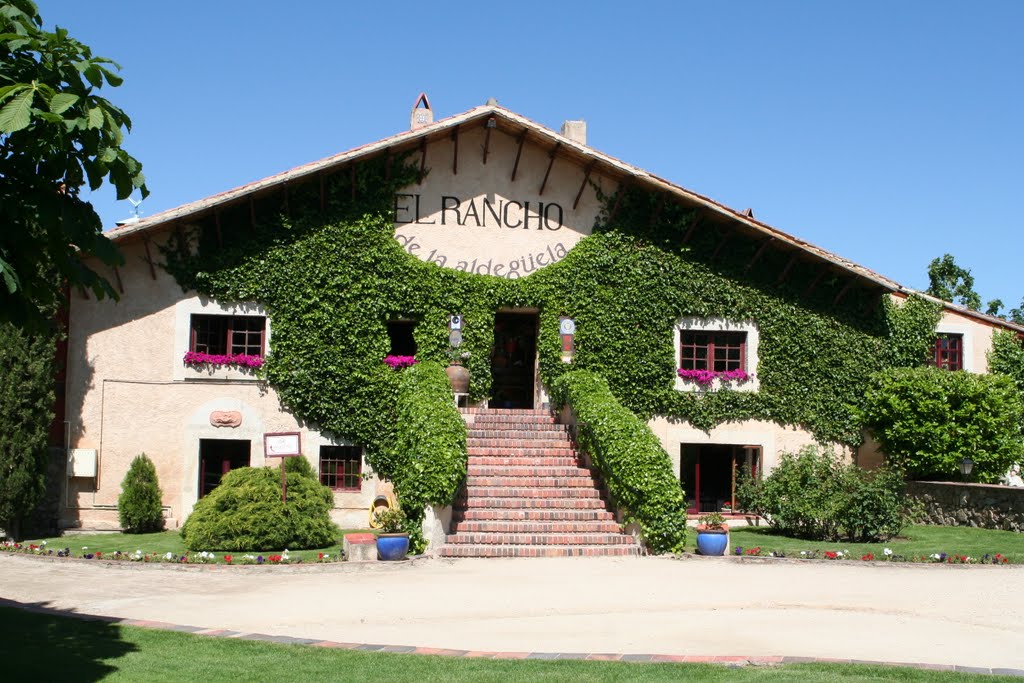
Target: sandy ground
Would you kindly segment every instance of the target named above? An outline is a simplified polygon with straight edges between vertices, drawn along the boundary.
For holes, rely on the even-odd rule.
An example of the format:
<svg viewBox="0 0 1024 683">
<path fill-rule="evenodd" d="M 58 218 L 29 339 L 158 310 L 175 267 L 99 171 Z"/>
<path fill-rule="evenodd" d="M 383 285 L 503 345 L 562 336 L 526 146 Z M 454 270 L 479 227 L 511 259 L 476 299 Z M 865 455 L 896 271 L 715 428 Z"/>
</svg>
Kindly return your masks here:
<svg viewBox="0 0 1024 683">
<path fill-rule="evenodd" d="M 422 559 L 410 563 L 323 565 L 288 568 L 187 568 L 50 560 L 0 554 L 0 597 L 74 612 L 333 641 L 510 652 L 621 653 L 746 656 L 795 656 L 1024 669 L 1024 567 L 894 565 L 740 561 L 733 559 L 597 558 L 477 560 Z"/>
</svg>

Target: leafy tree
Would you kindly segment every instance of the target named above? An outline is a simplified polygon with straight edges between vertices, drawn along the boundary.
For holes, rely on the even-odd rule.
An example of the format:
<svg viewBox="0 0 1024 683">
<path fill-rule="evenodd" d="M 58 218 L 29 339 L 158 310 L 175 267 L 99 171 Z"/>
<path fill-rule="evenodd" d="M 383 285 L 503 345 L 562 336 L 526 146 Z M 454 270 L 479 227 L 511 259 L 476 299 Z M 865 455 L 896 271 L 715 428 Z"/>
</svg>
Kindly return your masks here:
<svg viewBox="0 0 1024 683">
<path fill-rule="evenodd" d="M 1008 316 L 1010 321 L 1020 324 L 1024 324 L 1024 298 L 1023 296 L 1019 307 L 1010 310 Z"/>
<path fill-rule="evenodd" d="M 1024 340 L 1019 339 L 1015 333 L 1009 330 L 998 330 L 993 333 L 992 340 L 992 347 L 988 354 L 988 364 L 991 372 L 1008 376 L 1012 379 L 1020 392 L 1024 397 Z"/>
<path fill-rule="evenodd" d="M 101 220 L 91 205 L 79 196 L 83 186 L 95 191 L 108 179 L 122 200 L 136 190 L 148 195 L 140 163 L 122 149 L 123 131 L 132 128 L 130 118 L 120 109 L 95 93 L 105 85 L 116 88 L 123 80 L 112 70 L 121 68 L 109 59 L 93 56 L 89 47 L 71 38 L 63 28 L 45 32 L 37 7 L 31 0 L 0 0 L 0 221 L 5 227 L 0 233 L 0 320 L 41 323 L 39 305 L 45 307 L 57 298 L 61 280 L 92 290 L 97 297 L 117 296 L 108 281 L 80 261 L 79 254 L 92 255 L 109 266 L 124 262 L 119 250 L 102 233 Z"/>
<path fill-rule="evenodd" d="M 22 526 L 44 494 L 48 454 L 49 427 L 53 419 L 54 394 L 54 366 L 56 333 L 52 331 L 29 331 L 20 329 L 9 323 L 0 322 L 0 525 L 11 537 L 20 538 Z"/>
<path fill-rule="evenodd" d="M 970 309 L 977 310 L 981 308 L 981 298 L 974 289 L 974 279 L 969 270 L 957 265 L 952 255 L 947 253 L 941 258 L 934 259 L 928 267 L 929 285 L 927 293 L 946 301 L 962 304 Z"/>
<path fill-rule="evenodd" d="M 892 465 L 902 469 L 913 479 L 960 479 L 959 465 L 967 455 L 975 462 L 971 478 L 984 483 L 996 483 L 1010 466 L 1024 457 L 1024 402 L 1012 379 L 1001 374 L 983 375 L 927 367 L 890 369 L 874 375 L 865 395 L 864 417 L 866 426 L 874 433 Z"/>
<path fill-rule="evenodd" d="M 118 505 L 120 525 L 128 533 L 148 533 L 161 530 L 164 524 L 162 512 L 162 495 L 159 485 L 155 465 L 144 452 L 134 458 L 122 483 L 122 492 L 118 499 Z"/>
<path fill-rule="evenodd" d="M 986 305 L 985 314 L 999 317 L 1001 309 L 1004 307 L 1003 301 L 997 298 L 989 301 Z"/>
</svg>

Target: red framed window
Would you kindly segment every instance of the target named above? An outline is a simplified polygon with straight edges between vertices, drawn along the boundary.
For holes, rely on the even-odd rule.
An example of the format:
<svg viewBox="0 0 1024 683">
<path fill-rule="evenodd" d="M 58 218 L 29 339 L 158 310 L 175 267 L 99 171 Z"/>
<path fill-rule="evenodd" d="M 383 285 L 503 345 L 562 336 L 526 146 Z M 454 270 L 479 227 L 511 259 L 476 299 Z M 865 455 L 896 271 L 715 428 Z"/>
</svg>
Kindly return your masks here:
<svg viewBox="0 0 1024 683">
<path fill-rule="evenodd" d="M 263 356 L 265 349 L 265 338 L 266 318 L 262 316 L 196 315 L 191 316 L 191 332 L 190 351 L 194 352 L 220 355 L 227 354 L 240 354 L 258 356 Z"/>
<path fill-rule="evenodd" d="M 335 490 L 354 491 L 361 491 L 362 477 L 361 465 L 362 461 L 362 448 L 358 446 L 320 446 L 319 474 L 321 484 Z"/>
<path fill-rule="evenodd" d="M 963 336 L 960 334 L 955 334 L 943 333 L 936 336 L 934 347 L 933 363 L 936 367 L 954 371 L 963 369 Z"/>
<path fill-rule="evenodd" d="M 705 370 L 719 372 L 734 370 L 745 370 L 746 358 L 746 332 L 700 332 L 682 331 L 680 338 L 680 361 L 679 368 L 685 370 Z"/>
</svg>

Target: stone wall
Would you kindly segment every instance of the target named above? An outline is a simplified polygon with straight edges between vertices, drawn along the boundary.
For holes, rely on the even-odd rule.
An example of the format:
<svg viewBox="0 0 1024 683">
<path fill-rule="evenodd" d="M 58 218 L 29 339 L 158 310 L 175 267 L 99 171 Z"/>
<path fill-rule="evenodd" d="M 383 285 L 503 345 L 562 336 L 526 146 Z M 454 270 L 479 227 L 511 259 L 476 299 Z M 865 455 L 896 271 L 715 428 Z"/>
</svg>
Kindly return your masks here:
<svg viewBox="0 0 1024 683">
<path fill-rule="evenodd" d="M 909 482 L 907 488 L 909 497 L 923 504 L 925 515 L 925 523 L 939 525 L 976 527 L 1024 532 L 1024 487 L 980 484 L 965 484 L 950 482 Z"/>
</svg>

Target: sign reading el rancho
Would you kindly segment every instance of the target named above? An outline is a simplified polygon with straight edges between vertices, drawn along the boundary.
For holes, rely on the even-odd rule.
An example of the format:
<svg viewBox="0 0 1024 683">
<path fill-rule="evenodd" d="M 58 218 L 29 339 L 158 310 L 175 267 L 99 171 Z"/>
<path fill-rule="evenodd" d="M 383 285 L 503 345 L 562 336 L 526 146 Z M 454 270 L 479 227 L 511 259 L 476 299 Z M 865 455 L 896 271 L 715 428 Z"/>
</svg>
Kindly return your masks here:
<svg viewBox="0 0 1024 683">
<path fill-rule="evenodd" d="M 429 170 L 422 179 L 395 195 L 393 209 L 395 238 L 409 254 L 447 268 L 516 280 L 562 259 L 578 241 L 589 234 L 601 207 L 590 184 L 601 180 L 595 175 L 581 187 L 582 170 L 568 163 L 553 163 L 550 151 L 525 145 L 520 154 L 514 137 L 497 134 L 490 141 L 491 154 L 485 164 L 481 155 L 463 152 L 457 168 L 451 161 L 456 152 L 449 139 L 433 141 L 427 151 Z M 480 148 L 484 143 L 480 130 L 462 133 L 463 150 Z"/>
</svg>

